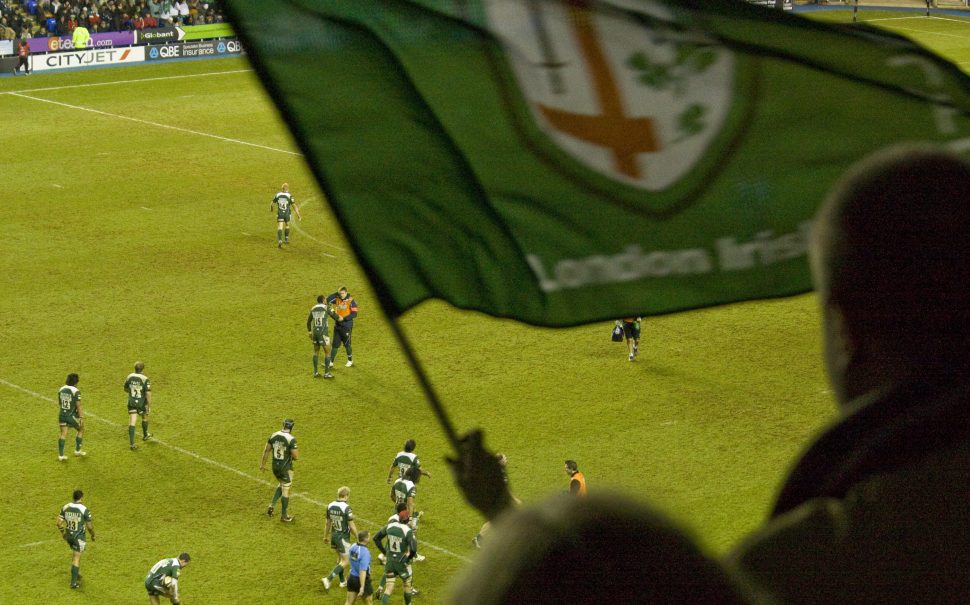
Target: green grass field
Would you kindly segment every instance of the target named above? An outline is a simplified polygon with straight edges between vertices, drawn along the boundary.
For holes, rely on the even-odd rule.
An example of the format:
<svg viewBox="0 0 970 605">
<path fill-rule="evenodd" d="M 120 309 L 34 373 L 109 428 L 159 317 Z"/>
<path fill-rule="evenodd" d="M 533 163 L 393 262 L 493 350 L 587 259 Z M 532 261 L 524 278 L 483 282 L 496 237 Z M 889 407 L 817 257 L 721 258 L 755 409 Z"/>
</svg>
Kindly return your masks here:
<svg viewBox="0 0 970 605">
<path fill-rule="evenodd" d="M 407 437 L 415 437 L 424 465 L 434 475 L 420 484 L 419 507 L 427 512 L 418 535 L 428 560 L 415 566 L 415 583 L 427 603 L 440 602 L 453 575 L 475 554 L 469 542 L 482 520 L 460 499 L 442 459 L 449 452 L 374 296 L 291 139 L 245 60 L 223 59 L 0 79 L 0 96 L 0 145 L 4 150 L 0 314 L 0 400 L 5 419 L 0 424 L 0 501 L 5 520 L 0 603 L 142 603 L 142 579 L 153 562 L 187 549 L 194 557 L 182 584 L 185 603 L 342 603 L 342 590 L 324 594 L 319 579 L 336 561 L 323 539 L 323 506 L 346 484 L 360 524 L 372 530 L 392 512 L 384 481 L 389 463 Z M 784 471 L 809 437 L 835 415 L 819 361 L 818 320 L 813 298 L 806 297 L 739 305 L 646 320 L 639 361 L 630 364 L 603 324 L 564 330 L 539 329 L 427 303 L 407 314 L 402 323 L 460 430 L 483 426 L 490 447 L 508 453 L 512 490 L 529 503 L 566 487 L 562 459 L 577 458 L 593 489 L 610 486 L 652 501 L 675 517 L 717 554 L 762 520 Z M 304 321 L 316 294 L 326 294 L 346 284 L 361 305 L 354 332 L 355 368 L 345 368 L 340 354 L 334 381 L 313 381 Z M 272 476 L 257 469 L 264 442 L 285 417 L 294 417 L 301 451 L 291 508 L 298 521 L 290 526 L 265 518 Z M 82 558 L 83 589 L 68 591 L 69 553 L 54 528 L 55 515 L 76 487 L 84 488 L 99 536 Z M 71 371 L 78 372 L 87 416 L 86 459 L 56 460 L 56 392 Z M 140 358 L 154 386 L 152 429 L 159 439 L 129 452 L 122 381 Z M 956 20 L 898 19 L 877 22 L 914 37 L 957 62 L 970 61 L 970 24 Z M 288 247 L 278 251 L 269 201 L 283 180 L 289 182 L 304 215 Z"/>
</svg>

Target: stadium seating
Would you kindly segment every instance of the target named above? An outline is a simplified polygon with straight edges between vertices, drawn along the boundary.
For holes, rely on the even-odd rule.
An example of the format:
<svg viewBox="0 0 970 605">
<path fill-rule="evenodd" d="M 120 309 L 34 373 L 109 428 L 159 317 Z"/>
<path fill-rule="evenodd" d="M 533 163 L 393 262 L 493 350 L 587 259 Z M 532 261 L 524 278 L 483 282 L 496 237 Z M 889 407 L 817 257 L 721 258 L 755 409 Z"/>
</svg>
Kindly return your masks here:
<svg viewBox="0 0 970 605">
<path fill-rule="evenodd" d="M 45 36 L 57 33 L 58 21 L 61 16 L 69 17 L 72 13 L 77 17 L 79 13 L 75 3 L 61 2 L 59 9 L 55 14 L 50 3 L 40 0 L 0 0 L 0 16 L 7 17 L 18 36 L 23 33 L 29 36 Z M 220 23 L 224 21 L 224 16 L 213 0 L 206 0 L 196 3 L 190 2 L 190 13 L 188 17 L 175 17 L 175 23 L 181 25 L 187 25 L 209 23 Z M 124 19 L 122 15 L 135 16 L 137 2 L 133 0 L 114 0 L 120 11 L 119 29 L 124 30 L 134 29 L 134 19 Z M 103 19 L 97 28 L 90 28 L 92 34 L 111 31 L 111 24 Z M 101 14 L 107 6 L 107 0 L 95 0 Z"/>
</svg>

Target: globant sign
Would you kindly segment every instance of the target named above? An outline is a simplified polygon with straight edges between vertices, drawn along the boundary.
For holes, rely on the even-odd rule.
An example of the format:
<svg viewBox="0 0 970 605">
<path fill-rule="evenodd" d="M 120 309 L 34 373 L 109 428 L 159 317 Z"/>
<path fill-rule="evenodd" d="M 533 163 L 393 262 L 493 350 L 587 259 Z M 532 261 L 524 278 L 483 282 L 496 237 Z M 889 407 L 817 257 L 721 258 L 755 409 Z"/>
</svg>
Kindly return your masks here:
<svg viewBox="0 0 970 605">
<path fill-rule="evenodd" d="M 131 48 L 76 51 L 56 53 L 33 57 L 33 70 L 38 71 L 45 71 L 59 69 L 68 69 L 82 67 L 135 63 L 145 61 L 145 47 L 133 47 Z"/>
</svg>

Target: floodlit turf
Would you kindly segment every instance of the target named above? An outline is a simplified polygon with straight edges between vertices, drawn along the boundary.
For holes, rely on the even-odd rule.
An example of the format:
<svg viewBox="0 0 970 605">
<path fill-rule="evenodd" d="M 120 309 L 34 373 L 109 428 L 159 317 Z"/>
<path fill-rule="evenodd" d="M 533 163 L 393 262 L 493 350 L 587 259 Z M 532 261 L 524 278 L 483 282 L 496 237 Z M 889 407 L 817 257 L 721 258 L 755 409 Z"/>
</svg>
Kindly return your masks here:
<svg viewBox="0 0 970 605">
<path fill-rule="evenodd" d="M 4 418 L 0 425 L 0 496 L 5 522 L 0 603 L 72 603 L 125 604 L 145 602 L 141 579 L 155 561 L 187 549 L 194 557 L 182 584 L 186 603 L 341 603 L 342 590 L 324 596 L 319 579 L 335 562 L 323 540 L 323 508 L 342 484 L 352 487 L 351 502 L 363 526 L 373 529 L 392 512 L 384 480 L 389 462 L 407 437 L 415 437 L 425 466 L 434 474 L 419 485 L 419 507 L 427 512 L 418 535 L 428 560 L 416 565 L 415 582 L 425 603 L 439 602 L 450 579 L 474 552 L 469 543 L 482 520 L 460 500 L 443 462 L 445 443 L 368 285 L 285 129 L 244 61 L 225 59 L 0 79 L 0 92 L 19 90 L 29 97 L 0 94 L 0 145 L 3 149 L 3 236 L 0 240 L 0 397 Z M 460 430 L 483 426 L 490 446 L 509 454 L 512 491 L 529 502 L 566 487 L 562 459 L 577 458 L 593 490 L 609 485 L 651 500 L 692 530 L 713 553 L 723 551 L 763 518 L 781 476 L 808 438 L 835 414 L 820 367 L 815 302 L 808 296 L 646 320 L 640 360 L 630 364 L 604 324 L 564 330 L 542 330 L 428 303 L 408 314 L 402 322 Z M 361 304 L 354 338 L 356 367 L 346 368 L 341 353 L 334 381 L 313 380 L 304 321 L 315 295 L 347 285 Z M 295 418 L 300 449 L 290 527 L 265 518 L 271 475 L 256 469 L 264 441 L 287 416 Z M 69 554 L 54 528 L 54 516 L 77 486 L 85 490 L 99 536 L 82 558 L 83 589 L 69 592 Z M 88 430 L 85 459 L 57 463 L 54 393 L 71 370 L 80 373 Z M 128 451 L 123 380 L 136 360 L 144 360 L 155 391 L 152 429 L 161 440 Z M 288 247 L 278 251 L 269 200 L 285 179 L 305 214 Z M 919 40 L 952 55 L 967 26 L 960 22 L 915 19 L 878 22 L 882 26 L 935 30 Z"/>
<path fill-rule="evenodd" d="M 860 10 L 857 15 L 858 23 L 889 30 L 912 39 L 960 66 L 965 67 L 970 66 L 970 12 L 964 17 L 944 13 L 934 14 L 928 18 L 922 12 L 901 12 L 870 10 Z M 847 10 L 826 10 L 809 13 L 812 18 L 829 22 L 852 24 L 852 12 Z"/>
</svg>

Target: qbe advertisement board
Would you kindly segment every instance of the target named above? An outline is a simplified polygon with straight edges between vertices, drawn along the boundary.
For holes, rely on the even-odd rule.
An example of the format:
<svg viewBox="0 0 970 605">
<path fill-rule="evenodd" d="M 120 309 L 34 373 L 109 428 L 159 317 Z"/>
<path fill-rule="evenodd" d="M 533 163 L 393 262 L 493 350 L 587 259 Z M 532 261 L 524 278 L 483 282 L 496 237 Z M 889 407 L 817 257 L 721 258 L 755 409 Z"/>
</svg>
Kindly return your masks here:
<svg viewBox="0 0 970 605">
<path fill-rule="evenodd" d="M 164 45 L 152 45 L 147 47 L 146 54 L 146 60 L 152 61 L 157 60 L 183 58 L 208 57 L 224 55 L 239 54 L 243 52 L 243 47 L 237 39 L 226 39 L 213 41 L 179 43 Z"/>
<path fill-rule="evenodd" d="M 135 63 L 145 61 L 145 47 L 132 47 L 130 48 L 114 48 L 54 53 L 43 55 L 35 55 L 32 59 L 32 68 L 36 71 L 45 71 L 59 69 L 66 69 Z"/>
</svg>

